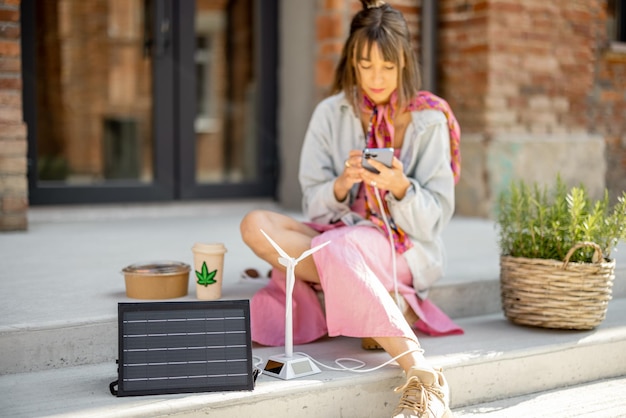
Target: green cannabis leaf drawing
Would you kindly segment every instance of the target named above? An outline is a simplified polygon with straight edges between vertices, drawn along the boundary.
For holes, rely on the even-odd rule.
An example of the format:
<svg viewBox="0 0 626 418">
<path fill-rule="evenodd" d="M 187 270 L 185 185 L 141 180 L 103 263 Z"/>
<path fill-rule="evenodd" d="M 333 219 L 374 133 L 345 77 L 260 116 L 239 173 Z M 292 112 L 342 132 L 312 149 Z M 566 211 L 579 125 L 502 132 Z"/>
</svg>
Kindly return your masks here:
<svg viewBox="0 0 626 418">
<path fill-rule="evenodd" d="M 196 277 L 198 278 L 197 283 L 206 287 L 207 286 L 216 283 L 215 277 L 217 273 L 217 269 L 209 272 L 205 261 L 203 263 L 201 272 L 195 271 Z"/>
</svg>

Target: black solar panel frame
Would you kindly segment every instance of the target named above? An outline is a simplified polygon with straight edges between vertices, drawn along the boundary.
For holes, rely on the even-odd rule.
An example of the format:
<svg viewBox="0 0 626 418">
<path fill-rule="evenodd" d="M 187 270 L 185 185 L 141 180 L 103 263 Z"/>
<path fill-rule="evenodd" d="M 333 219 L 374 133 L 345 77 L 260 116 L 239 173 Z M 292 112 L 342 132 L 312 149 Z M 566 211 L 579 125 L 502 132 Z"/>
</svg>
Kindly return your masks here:
<svg viewBox="0 0 626 418">
<path fill-rule="evenodd" d="M 118 303 L 118 384 L 117 397 L 183 393 L 250 390 L 254 388 L 249 300 L 218 301 Z M 220 332 L 204 332 L 198 329 L 202 322 L 206 329 L 210 326 L 219 328 L 219 317 L 208 317 L 226 313 L 243 313 L 243 317 L 223 318 L 222 325 L 235 327 L 222 333 L 224 338 L 236 342 L 235 347 L 202 347 L 193 346 L 179 347 L 168 347 L 151 344 L 157 339 L 163 342 L 171 342 L 167 338 L 190 342 L 204 336 L 206 345 L 210 339 L 220 342 Z M 185 369 L 193 362 L 180 361 L 180 356 L 196 357 L 202 356 L 203 350 L 206 357 L 213 353 L 214 359 L 201 361 L 207 369 L 214 367 L 222 367 L 214 376 L 200 375 L 212 379 L 211 383 L 204 382 L 202 377 L 174 376 L 169 371 Z M 125 321 L 144 312 L 157 313 L 160 318 L 150 317 L 151 321 L 157 323 L 150 326 L 151 333 L 143 335 L 129 332 L 130 324 Z M 127 351 L 131 345 L 131 337 L 134 351 L 159 356 L 159 361 L 154 363 L 136 363 L 127 361 L 133 351 Z M 179 328 L 177 322 L 193 325 L 196 329 L 192 333 L 188 327 L 172 334 L 167 332 L 153 334 L 152 330 L 166 324 L 165 331 Z M 138 388 L 136 384 L 125 381 L 130 375 L 133 366 L 133 379 L 139 381 L 154 382 L 151 387 Z M 152 373 L 159 367 L 168 371 L 161 374 L 142 374 L 140 366 L 150 367 Z M 238 353 L 237 357 L 228 357 L 229 352 Z M 177 356 L 178 361 L 171 362 L 173 356 Z M 194 322 L 182 321 L 184 317 Z M 220 355 L 220 348 L 222 348 L 224 356 Z M 197 318 L 190 317 L 192 312 Z M 146 339 L 140 342 L 142 335 Z M 202 312 L 206 318 L 203 322 Z"/>
</svg>

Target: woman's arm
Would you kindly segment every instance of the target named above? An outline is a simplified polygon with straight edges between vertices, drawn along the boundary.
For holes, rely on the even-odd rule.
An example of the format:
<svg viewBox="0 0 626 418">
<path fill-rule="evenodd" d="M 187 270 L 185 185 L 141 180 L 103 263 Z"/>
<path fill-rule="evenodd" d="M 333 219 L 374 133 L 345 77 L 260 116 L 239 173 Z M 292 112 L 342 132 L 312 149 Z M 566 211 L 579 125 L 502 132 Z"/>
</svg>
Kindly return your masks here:
<svg viewBox="0 0 626 418">
<path fill-rule="evenodd" d="M 352 196 L 350 192 L 339 202 L 336 197 L 335 187 L 339 186 L 340 190 L 347 187 L 346 179 L 341 177 L 344 173 L 344 162 L 348 157 L 352 144 L 357 142 L 351 138 L 354 134 L 350 129 L 349 123 L 351 115 L 347 114 L 336 105 L 336 97 L 321 102 L 315 109 L 306 132 L 300 158 L 299 179 L 303 195 L 303 211 L 305 216 L 314 222 L 321 223 L 334 223 L 350 211 Z M 336 185 L 336 180 L 344 183 Z"/>
<path fill-rule="evenodd" d="M 454 211 L 454 182 L 453 175 L 450 165 L 450 138 L 445 115 L 441 112 L 434 110 L 421 111 L 415 120 L 416 130 L 413 137 L 404 139 L 412 142 L 406 147 L 408 156 L 404 157 L 405 163 L 405 173 L 411 184 L 405 195 L 402 199 L 395 199 L 391 193 L 387 194 L 387 199 L 394 222 L 414 239 L 422 241 L 431 241 L 441 234 L 442 229 L 450 220 Z"/>
</svg>

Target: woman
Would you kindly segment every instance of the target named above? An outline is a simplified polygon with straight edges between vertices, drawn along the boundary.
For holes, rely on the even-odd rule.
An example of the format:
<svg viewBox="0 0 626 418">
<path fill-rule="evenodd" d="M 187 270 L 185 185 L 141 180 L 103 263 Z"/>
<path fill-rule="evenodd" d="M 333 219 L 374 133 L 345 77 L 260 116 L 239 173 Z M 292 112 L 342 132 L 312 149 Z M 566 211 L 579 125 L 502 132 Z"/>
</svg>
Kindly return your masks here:
<svg viewBox="0 0 626 418">
<path fill-rule="evenodd" d="M 296 256 L 313 246 L 329 241 L 328 245 L 299 263 L 295 270 L 297 281 L 294 291 L 294 340 L 296 344 L 308 342 L 327 334 L 371 338 L 393 357 L 406 353 L 396 360 L 407 374 L 407 383 L 395 390 L 403 393 L 394 417 L 450 416 L 448 386 L 443 374 L 428 363 L 405 314 L 421 317 L 445 316 L 432 305 L 422 305 L 428 289 L 442 274 L 444 260 L 441 232 L 452 216 L 454 208 L 454 186 L 458 170 L 458 126 L 446 103 L 437 97 L 418 90 L 420 79 L 406 22 L 401 13 L 382 1 L 362 1 L 363 9 L 354 16 L 335 76 L 333 95 L 321 102 L 315 110 L 306 134 L 301 154 L 299 178 L 302 187 L 304 213 L 312 222 L 302 223 L 284 215 L 267 211 L 254 211 L 246 215 L 241 224 L 242 238 L 256 254 L 274 267 L 272 282 L 251 300 L 253 339 L 263 344 L 278 345 L 283 339 L 284 301 L 283 267 L 278 263 L 277 253 L 260 231 L 266 231 L 288 254 Z M 393 147 L 394 157 L 390 167 L 371 160 L 378 173 L 370 172 L 361 165 L 364 147 L 376 148 Z M 313 288 L 320 288 L 324 293 L 325 312 L 321 309 Z M 461 332 L 450 321 L 441 332 Z M 421 322 L 425 330 L 438 330 Z"/>
</svg>

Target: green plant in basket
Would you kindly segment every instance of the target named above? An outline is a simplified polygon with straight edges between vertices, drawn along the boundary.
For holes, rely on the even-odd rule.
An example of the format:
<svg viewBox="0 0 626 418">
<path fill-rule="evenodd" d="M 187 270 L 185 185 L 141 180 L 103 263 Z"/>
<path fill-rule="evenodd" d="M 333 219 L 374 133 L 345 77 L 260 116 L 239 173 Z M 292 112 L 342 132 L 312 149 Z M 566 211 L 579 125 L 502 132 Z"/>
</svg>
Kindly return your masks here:
<svg viewBox="0 0 626 418">
<path fill-rule="evenodd" d="M 497 218 L 501 254 L 500 261 L 500 282 L 502 305 L 506 318 L 517 324 L 552 328 L 586 330 L 597 326 L 605 319 L 608 303 L 612 296 L 615 262 L 609 257 L 620 239 L 626 239 L 626 192 L 611 206 L 606 189 L 602 199 L 592 200 L 583 186 L 569 189 L 558 177 L 555 187 L 550 190 L 545 186 L 530 185 L 520 181 L 511 184 L 510 188 L 499 195 Z"/>
<path fill-rule="evenodd" d="M 500 193 L 497 208 L 497 224 L 499 228 L 499 243 L 502 255 L 506 256 L 556 260 L 563 261 L 571 247 L 580 242 L 592 242 L 598 244 L 602 251 L 603 258 L 609 259 L 612 251 L 621 239 L 626 239 L 626 192 L 623 193 L 611 207 L 607 190 L 602 199 L 594 201 L 590 198 L 584 186 L 568 188 L 559 176 L 554 187 L 551 191 L 546 186 L 530 185 L 523 181 L 513 182 L 508 190 Z M 570 258 L 569 262 L 594 262 L 594 249 L 589 247 L 578 249 Z"/>
</svg>

